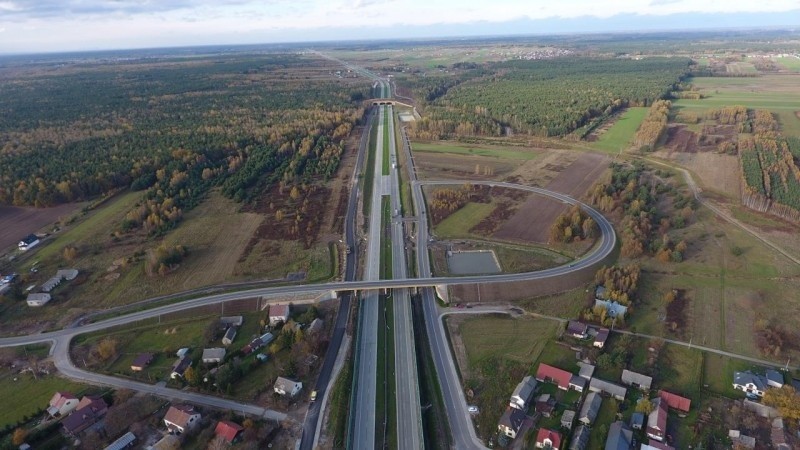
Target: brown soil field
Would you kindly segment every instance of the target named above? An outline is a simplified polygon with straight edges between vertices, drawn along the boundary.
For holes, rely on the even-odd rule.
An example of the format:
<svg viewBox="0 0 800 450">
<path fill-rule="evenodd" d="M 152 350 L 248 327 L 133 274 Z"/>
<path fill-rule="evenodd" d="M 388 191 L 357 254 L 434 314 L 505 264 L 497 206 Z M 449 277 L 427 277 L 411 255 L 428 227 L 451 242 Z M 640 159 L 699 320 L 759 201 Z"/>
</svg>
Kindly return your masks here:
<svg viewBox="0 0 800 450">
<path fill-rule="evenodd" d="M 441 154 L 429 152 L 417 152 L 413 155 L 420 180 L 462 179 L 466 178 L 478 180 L 499 180 L 509 175 L 516 168 L 516 161 L 499 161 L 495 158 L 472 155 Z M 476 175 L 475 170 L 478 164 L 482 170 L 490 168 L 493 175 Z"/>
<path fill-rule="evenodd" d="M 566 210 L 567 206 L 560 202 L 542 196 L 532 195 L 517 209 L 515 214 L 498 229 L 494 236 L 505 240 L 547 243 L 549 239 L 549 230 L 551 225 L 558 216 Z M 582 196 L 595 182 L 606 168 L 609 160 L 608 156 L 589 153 L 581 153 L 576 160 L 567 166 L 545 186 L 548 189 L 578 197 Z"/>
<path fill-rule="evenodd" d="M 16 246 L 20 239 L 39 230 L 44 227 L 57 221 L 65 219 L 73 212 L 81 207 L 76 204 L 65 204 L 54 207 L 48 208 L 27 208 L 8 206 L 0 206 L 0 251 L 12 246 Z"/>
<path fill-rule="evenodd" d="M 555 178 L 568 166 L 578 159 L 578 153 L 559 150 L 549 150 L 543 157 L 524 162 L 515 169 L 506 179 L 506 181 L 523 184 L 544 187 Z"/>
<path fill-rule="evenodd" d="M 697 137 L 695 133 L 687 129 L 686 125 L 671 125 L 668 127 L 664 147 L 671 151 L 693 153 L 697 152 Z"/>
<path fill-rule="evenodd" d="M 740 181 L 738 156 L 705 152 L 697 153 L 679 153 L 666 150 L 660 150 L 652 155 L 657 157 L 674 161 L 689 170 L 696 175 L 697 181 L 701 186 L 705 190 L 719 193 L 734 200 L 738 203 L 740 199 Z"/>
</svg>

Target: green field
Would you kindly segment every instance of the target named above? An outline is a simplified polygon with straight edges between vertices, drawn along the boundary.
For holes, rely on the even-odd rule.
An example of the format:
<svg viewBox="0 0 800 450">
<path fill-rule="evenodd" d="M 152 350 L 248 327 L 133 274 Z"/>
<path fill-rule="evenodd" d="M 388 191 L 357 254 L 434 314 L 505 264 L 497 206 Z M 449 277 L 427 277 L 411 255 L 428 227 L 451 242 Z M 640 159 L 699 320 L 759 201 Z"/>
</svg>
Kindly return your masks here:
<svg viewBox="0 0 800 450">
<path fill-rule="evenodd" d="M 790 57 L 780 57 L 778 58 L 774 58 L 774 62 L 775 61 L 787 69 L 796 72 L 800 72 L 800 58 Z"/>
<path fill-rule="evenodd" d="M 0 397 L 10 406 L 0 411 L 0 428 L 15 424 L 25 416 L 29 416 L 38 411 L 47 407 L 50 399 L 56 391 L 68 391 L 79 397 L 88 387 L 53 375 L 35 378 L 30 374 L 19 375 L 13 373 L 9 370 L 3 369 L 0 373 Z"/>
<path fill-rule="evenodd" d="M 476 203 L 470 202 L 460 209 L 446 218 L 435 227 L 434 231 L 437 237 L 445 239 L 462 237 L 461 238 L 472 236 L 470 230 L 493 211 L 495 206 L 493 203 Z"/>
<path fill-rule="evenodd" d="M 647 113 L 648 108 L 644 107 L 630 107 L 615 122 L 612 126 L 601 135 L 597 141 L 591 143 L 591 146 L 599 150 L 615 153 L 619 153 L 629 146 L 630 141 Z"/>
<path fill-rule="evenodd" d="M 709 109 L 723 106 L 742 105 L 754 109 L 767 109 L 777 115 L 783 132 L 788 135 L 800 136 L 800 120 L 795 113 L 800 110 L 800 78 L 788 75 L 778 76 L 769 76 L 738 78 L 714 77 L 694 78 L 690 80 L 706 98 L 698 100 L 680 99 L 673 102 L 676 109 Z"/>
<path fill-rule="evenodd" d="M 530 150 L 507 148 L 488 146 L 481 146 L 453 143 L 445 141 L 441 142 L 414 142 L 411 149 L 416 152 L 451 153 L 449 154 L 470 155 L 499 158 L 497 159 L 518 160 L 524 161 L 537 158 L 539 154 Z"/>
<path fill-rule="evenodd" d="M 463 322 L 459 328 L 466 350 L 470 366 L 477 366 L 490 357 L 502 356 L 529 365 L 538 359 L 548 341 L 554 337 L 559 324 L 554 320 L 527 318 L 521 319 L 513 319 L 505 316 L 491 315 L 471 318 Z"/>
</svg>

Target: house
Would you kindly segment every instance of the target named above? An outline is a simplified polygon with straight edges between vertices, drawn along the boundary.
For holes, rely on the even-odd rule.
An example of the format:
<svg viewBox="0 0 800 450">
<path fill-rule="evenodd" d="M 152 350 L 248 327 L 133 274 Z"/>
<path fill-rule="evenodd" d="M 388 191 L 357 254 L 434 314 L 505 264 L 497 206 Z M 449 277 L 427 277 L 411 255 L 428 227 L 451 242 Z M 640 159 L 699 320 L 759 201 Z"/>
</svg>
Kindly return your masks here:
<svg viewBox="0 0 800 450">
<path fill-rule="evenodd" d="M 203 364 L 209 364 L 218 363 L 222 362 L 226 354 L 226 349 L 222 348 L 209 348 L 203 350 L 202 359 Z"/>
<path fill-rule="evenodd" d="M 579 370 L 579 376 L 587 380 L 591 380 L 595 369 L 593 365 L 581 362 L 578 362 Z"/>
<path fill-rule="evenodd" d="M 85 396 L 81 400 L 74 411 L 61 421 L 66 433 L 72 436 L 76 436 L 99 421 L 107 413 L 108 406 L 101 397 L 89 397 Z"/>
<path fill-rule="evenodd" d="M 67 415 L 74 410 L 78 406 L 79 402 L 78 398 L 71 393 L 67 392 L 56 392 L 50 400 L 47 410 L 48 414 L 52 417 L 58 417 Z"/>
<path fill-rule="evenodd" d="M 748 371 L 743 372 L 735 372 L 734 375 L 733 388 L 744 392 L 751 395 L 755 395 L 759 397 L 762 397 L 768 385 L 767 379 L 763 376 L 754 374 Z"/>
<path fill-rule="evenodd" d="M 592 346 L 599 348 L 603 348 L 608 338 L 609 334 L 609 330 L 605 328 L 601 328 L 596 335 Z"/>
<path fill-rule="evenodd" d="M 569 382 L 568 386 L 569 388 L 578 392 L 583 392 L 587 383 L 587 379 L 583 377 L 576 375 L 572 375 Z"/>
<path fill-rule="evenodd" d="M 663 441 L 666 434 L 666 429 L 668 412 L 666 402 L 662 402 L 659 398 L 652 401 L 654 408 L 648 417 L 647 424 L 646 433 L 649 438 L 659 441 Z"/>
<path fill-rule="evenodd" d="M 784 384 L 785 381 L 783 375 L 779 372 L 773 369 L 767 369 L 765 373 L 768 387 L 772 387 L 781 388 Z"/>
<path fill-rule="evenodd" d="M 641 430 L 643 426 L 644 422 L 644 414 L 640 412 L 634 412 L 631 417 L 631 428 L 635 430 Z"/>
<path fill-rule="evenodd" d="M 104 450 L 121 450 L 132 447 L 136 439 L 135 435 L 131 432 L 128 432 L 105 448 Z"/>
<path fill-rule="evenodd" d="M 163 420 L 168 430 L 177 434 L 181 434 L 191 429 L 200 422 L 201 416 L 200 412 L 194 409 L 193 405 L 180 404 L 182 405 L 170 406 Z"/>
<path fill-rule="evenodd" d="M 228 328 L 227 329 L 222 339 L 222 344 L 226 346 L 227 346 L 231 345 L 237 333 L 237 328 L 232 326 Z"/>
<path fill-rule="evenodd" d="M 590 433 L 589 428 L 582 424 L 577 427 L 577 428 L 573 434 L 572 440 L 569 447 L 569 450 L 586 450 L 589 441 Z"/>
<path fill-rule="evenodd" d="M 631 450 L 633 439 L 633 431 L 623 422 L 617 421 L 612 423 L 609 429 L 604 450 Z"/>
<path fill-rule="evenodd" d="M 608 317 L 615 317 L 622 316 L 626 315 L 627 311 L 627 306 L 621 304 L 615 301 L 609 301 L 596 299 L 595 302 L 595 307 L 599 306 L 605 308 L 607 313 Z"/>
<path fill-rule="evenodd" d="M 676 409 L 685 412 L 689 412 L 691 404 L 691 400 L 687 398 L 662 390 L 659 393 L 659 398 L 670 408 Z"/>
<path fill-rule="evenodd" d="M 307 332 L 311 334 L 319 332 L 323 329 L 324 323 L 321 318 L 315 318 L 310 324 L 308 327 Z"/>
<path fill-rule="evenodd" d="M 585 339 L 588 335 L 588 325 L 585 324 L 578 321 L 569 321 L 566 330 L 566 334 L 572 337 L 579 339 Z"/>
<path fill-rule="evenodd" d="M 51 299 L 51 295 L 47 293 L 35 293 L 33 294 L 29 294 L 26 299 L 27 305 L 30 307 L 38 307 L 43 306 L 48 303 Z"/>
<path fill-rule="evenodd" d="M 163 438 L 148 448 L 148 450 L 176 450 L 180 448 L 181 441 L 179 437 L 173 434 L 166 434 Z"/>
<path fill-rule="evenodd" d="M 733 445 L 750 449 L 754 449 L 756 444 L 756 438 L 752 437 L 741 434 L 740 430 L 729 430 L 729 437 Z"/>
<path fill-rule="evenodd" d="M 546 449 L 559 450 L 561 443 L 562 438 L 560 434 L 554 431 L 544 428 L 540 428 L 537 434 L 536 443 L 536 448 L 542 448 Z"/>
<path fill-rule="evenodd" d="M 282 305 L 275 304 L 277 305 L 270 305 L 269 312 L 269 322 L 270 326 L 274 326 L 280 323 L 284 323 L 288 321 L 290 313 L 290 307 L 288 304 Z"/>
<path fill-rule="evenodd" d="M 513 392 L 510 401 L 510 406 L 524 411 L 529 405 L 530 398 L 536 387 L 537 381 L 530 376 L 525 376 L 522 380 L 516 387 Z"/>
<path fill-rule="evenodd" d="M 563 390 L 569 390 L 570 382 L 573 376 L 570 372 L 542 363 L 540 363 L 535 378 L 541 382 L 550 382 L 558 385 L 559 388 Z"/>
<path fill-rule="evenodd" d="M 241 350 L 243 354 L 248 355 L 254 351 L 272 342 L 275 338 L 273 334 L 268 332 L 263 335 L 259 337 L 254 339 Z"/>
<path fill-rule="evenodd" d="M 21 251 L 26 251 L 32 248 L 40 243 L 39 238 L 34 234 L 29 234 L 29 235 L 20 240 L 18 244 L 18 249 Z"/>
<path fill-rule="evenodd" d="M 635 372 L 626 369 L 622 371 L 621 381 L 625 384 L 631 386 L 636 387 L 642 390 L 649 390 L 651 386 L 652 382 L 652 378 L 648 376 Z"/>
<path fill-rule="evenodd" d="M 556 402 L 555 398 L 549 394 L 543 394 L 536 398 L 535 411 L 545 417 L 550 417 L 553 411 L 555 410 Z"/>
<path fill-rule="evenodd" d="M 565 410 L 562 414 L 561 420 L 560 424 L 562 428 L 571 429 L 575 418 L 576 412 L 572 410 Z"/>
<path fill-rule="evenodd" d="M 651 440 L 646 444 L 642 444 L 640 450 L 675 450 L 675 448 L 664 443 L 659 442 L 657 441 Z"/>
<path fill-rule="evenodd" d="M 274 392 L 281 395 L 287 395 L 290 397 L 294 397 L 302 388 L 302 382 L 292 380 L 279 376 L 276 380 L 274 387 Z"/>
<path fill-rule="evenodd" d="M 239 437 L 241 433 L 244 429 L 243 427 L 233 422 L 222 420 L 224 421 L 219 421 L 215 429 L 215 435 L 220 437 L 229 443 L 234 443 Z"/>
<path fill-rule="evenodd" d="M 624 401 L 626 394 L 627 390 L 623 387 L 597 378 L 593 378 L 589 383 L 589 390 L 593 392 L 599 392 L 607 394 L 621 401 Z"/>
<path fill-rule="evenodd" d="M 243 316 L 228 316 L 224 317 L 220 317 L 219 321 L 226 327 L 238 327 L 242 326 L 243 322 Z"/>
<path fill-rule="evenodd" d="M 498 430 L 509 438 L 514 439 L 521 428 L 526 418 L 525 414 L 519 409 L 508 407 L 500 419 L 498 425 Z"/>
<path fill-rule="evenodd" d="M 192 360 L 187 357 L 183 357 L 185 358 L 180 358 L 173 364 L 173 368 L 170 376 L 172 380 L 173 379 L 177 379 L 179 377 L 183 377 L 185 372 L 192 364 Z"/>
<path fill-rule="evenodd" d="M 143 353 L 136 356 L 133 361 L 131 365 L 131 370 L 135 372 L 139 372 L 145 369 L 152 361 L 155 356 L 151 353 Z"/>
<path fill-rule="evenodd" d="M 584 401 L 577 419 L 582 423 L 590 427 L 596 418 L 602 403 L 602 397 L 596 392 L 590 392 L 586 397 L 585 401 Z"/>
</svg>

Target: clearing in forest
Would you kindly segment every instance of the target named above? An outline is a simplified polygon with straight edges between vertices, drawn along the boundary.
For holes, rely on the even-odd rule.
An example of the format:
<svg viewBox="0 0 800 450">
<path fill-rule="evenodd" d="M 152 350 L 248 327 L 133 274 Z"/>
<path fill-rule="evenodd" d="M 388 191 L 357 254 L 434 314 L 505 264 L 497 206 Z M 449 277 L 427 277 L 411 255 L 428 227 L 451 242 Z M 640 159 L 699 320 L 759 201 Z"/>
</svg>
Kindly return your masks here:
<svg viewBox="0 0 800 450">
<path fill-rule="evenodd" d="M 644 107 L 633 107 L 628 109 L 603 131 L 599 133 L 597 139 L 591 143 L 591 146 L 596 149 L 613 153 L 619 153 L 629 146 L 636 131 L 647 113 L 648 108 Z"/>
</svg>

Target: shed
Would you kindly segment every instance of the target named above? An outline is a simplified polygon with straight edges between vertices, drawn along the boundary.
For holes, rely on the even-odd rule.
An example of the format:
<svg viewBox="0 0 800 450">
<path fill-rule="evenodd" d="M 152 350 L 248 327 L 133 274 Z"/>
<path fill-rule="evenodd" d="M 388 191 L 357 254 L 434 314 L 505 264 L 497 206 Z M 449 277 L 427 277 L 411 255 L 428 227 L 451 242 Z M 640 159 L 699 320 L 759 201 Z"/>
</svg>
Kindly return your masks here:
<svg viewBox="0 0 800 450">
<path fill-rule="evenodd" d="M 43 306 L 48 303 L 51 299 L 51 295 L 47 293 L 37 293 L 33 294 L 29 294 L 26 300 L 28 307 L 38 307 Z"/>
<path fill-rule="evenodd" d="M 231 345 L 237 333 L 237 331 L 236 327 L 232 326 L 231 326 L 226 330 L 225 334 L 222 339 L 222 344 L 226 346 Z"/>
<path fill-rule="evenodd" d="M 771 387 L 781 388 L 785 382 L 783 374 L 773 369 L 767 369 L 765 374 L 766 376 L 768 386 Z"/>
<path fill-rule="evenodd" d="M 599 392 L 607 394 L 621 401 L 624 401 L 626 394 L 627 390 L 623 387 L 607 381 L 596 378 L 593 378 L 589 383 L 589 390 L 595 392 Z"/>
<path fill-rule="evenodd" d="M 640 412 L 634 412 L 631 417 L 631 428 L 635 430 L 639 430 L 642 429 L 644 422 L 644 414 Z"/>
<path fill-rule="evenodd" d="M 689 412 L 691 404 L 691 400 L 687 398 L 671 393 L 667 391 L 661 390 L 659 393 L 659 398 L 666 403 L 668 407 L 676 409 L 685 412 Z"/>
<path fill-rule="evenodd" d="M 128 448 L 132 446 L 136 439 L 135 435 L 131 432 L 128 432 L 105 448 L 104 450 L 122 450 Z"/>
<path fill-rule="evenodd" d="M 603 348 L 608 338 L 609 334 L 609 330 L 605 328 L 601 328 L 597 333 L 593 342 L 593 346 L 599 348 Z"/>
<path fill-rule="evenodd" d="M 571 429 L 575 418 L 576 412 L 572 410 L 566 410 L 562 413 L 561 422 L 561 426 L 566 429 Z"/>
<path fill-rule="evenodd" d="M 136 372 L 144 370 L 152 361 L 155 356 L 151 353 L 141 353 L 135 357 L 131 365 L 131 370 Z"/>
<path fill-rule="evenodd" d="M 203 350 L 202 359 L 203 363 L 209 364 L 210 363 L 220 363 L 225 357 L 226 353 L 226 349 L 222 348 L 209 348 Z"/>
<path fill-rule="evenodd" d="M 587 381 L 591 379 L 595 370 L 595 366 L 593 365 L 581 362 L 578 362 L 579 369 L 579 376 L 587 380 Z"/>
<path fill-rule="evenodd" d="M 587 396 L 581 408 L 578 418 L 580 422 L 588 426 L 591 426 L 596 418 L 602 403 L 602 397 L 596 392 L 590 392 Z"/>
<path fill-rule="evenodd" d="M 642 390 L 649 390 L 651 386 L 652 382 L 652 378 L 648 376 L 635 372 L 625 369 L 622 373 L 621 380 L 624 384 L 636 387 Z"/>
</svg>

